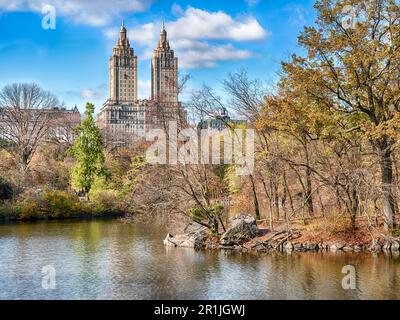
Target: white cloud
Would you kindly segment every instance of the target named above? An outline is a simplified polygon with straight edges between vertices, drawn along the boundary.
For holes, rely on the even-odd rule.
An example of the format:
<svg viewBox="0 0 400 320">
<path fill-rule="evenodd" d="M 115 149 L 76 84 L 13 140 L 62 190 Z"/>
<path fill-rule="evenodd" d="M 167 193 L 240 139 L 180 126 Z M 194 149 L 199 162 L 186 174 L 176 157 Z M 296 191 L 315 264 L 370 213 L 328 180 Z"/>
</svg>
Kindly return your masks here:
<svg viewBox="0 0 400 320">
<path fill-rule="evenodd" d="M 252 6 L 256 6 L 259 2 L 259 0 L 246 0 L 247 4 L 252 7 Z"/>
<path fill-rule="evenodd" d="M 138 91 L 139 99 L 149 99 L 151 95 L 151 82 L 150 80 L 142 81 L 144 80 L 139 80 L 138 83 Z"/>
<path fill-rule="evenodd" d="M 210 12 L 195 8 L 189 7 L 185 12 L 183 16 L 176 21 L 167 23 L 166 26 L 172 38 L 206 39 L 212 39 L 217 40 L 226 39 L 238 41 L 248 41 L 261 40 L 268 36 L 269 33 L 262 27 L 254 17 L 248 16 L 242 19 L 234 19 L 229 15 L 222 11 L 214 12 Z"/>
<path fill-rule="evenodd" d="M 161 24 L 149 23 L 145 23 L 147 24 L 140 25 L 133 28 L 128 28 L 128 37 L 133 47 L 139 46 L 142 47 L 150 47 L 154 48 L 156 45 L 158 40 Z M 103 34 L 109 39 L 117 41 L 119 33 L 119 27 L 114 27 L 103 30 Z"/>
<path fill-rule="evenodd" d="M 133 29 L 128 31 L 128 35 L 130 40 L 135 42 L 142 46 L 150 46 L 155 47 L 157 43 L 159 35 L 160 26 L 157 26 L 153 23 L 146 23 L 148 24 L 141 25 L 136 28 Z"/>
<path fill-rule="evenodd" d="M 303 26 L 306 25 L 307 21 L 309 15 L 307 10 L 303 7 L 299 5 L 295 5 L 292 4 L 288 5 L 284 8 L 284 11 L 289 12 L 289 23 L 295 25 Z"/>
<path fill-rule="evenodd" d="M 184 14 L 184 11 L 182 7 L 175 3 L 172 5 L 171 12 L 176 16 L 178 16 Z"/>
<path fill-rule="evenodd" d="M 110 28 L 103 30 L 103 33 L 107 38 L 111 39 L 115 39 L 115 41 L 118 37 L 118 29 L 116 28 Z"/>
<path fill-rule="evenodd" d="M 80 92 L 80 96 L 83 98 L 88 99 L 94 99 L 101 98 L 103 95 L 103 93 L 95 90 L 85 89 Z"/>
<path fill-rule="evenodd" d="M 251 51 L 237 49 L 231 42 L 239 42 L 260 40 L 266 38 L 270 33 L 262 27 L 255 18 L 248 16 L 242 20 L 238 20 L 221 11 L 215 12 L 210 12 L 190 7 L 185 11 L 181 11 L 182 16 L 175 21 L 166 22 L 166 27 L 171 46 L 175 51 L 179 59 L 179 67 L 188 68 L 213 67 L 220 61 L 245 59 L 253 56 Z M 135 48 L 141 48 L 143 52 L 139 56 L 140 59 L 148 59 L 153 55 L 153 50 L 156 46 L 159 38 L 159 34 L 162 23 L 159 21 L 148 23 L 131 28 L 128 27 L 128 34 L 131 44 Z M 112 28 L 103 31 L 106 36 L 116 42 L 119 28 Z M 175 7 L 175 11 L 179 10 Z M 212 39 L 212 43 L 208 42 Z"/>
<path fill-rule="evenodd" d="M 180 66 L 184 68 L 197 68 L 216 67 L 217 62 L 229 60 L 239 60 L 248 58 L 253 55 L 250 51 L 235 49 L 232 44 L 218 45 L 209 45 L 208 43 L 200 41 L 182 40 L 171 41 L 171 45 L 178 51 L 182 51 L 183 52 L 179 59 Z"/>
<path fill-rule="evenodd" d="M 122 14 L 143 11 L 151 4 L 152 0 L 95 0 L 97 1 L 89 0 L 15 0 L 11 1 L 7 0 L 0 0 L 0 11 L 11 12 L 19 11 L 22 12 L 36 12 L 41 14 L 42 8 L 45 5 L 53 5 L 56 9 L 56 15 L 66 17 L 77 23 L 97 26 L 103 26 L 111 22 L 114 17 L 121 18 Z"/>
</svg>

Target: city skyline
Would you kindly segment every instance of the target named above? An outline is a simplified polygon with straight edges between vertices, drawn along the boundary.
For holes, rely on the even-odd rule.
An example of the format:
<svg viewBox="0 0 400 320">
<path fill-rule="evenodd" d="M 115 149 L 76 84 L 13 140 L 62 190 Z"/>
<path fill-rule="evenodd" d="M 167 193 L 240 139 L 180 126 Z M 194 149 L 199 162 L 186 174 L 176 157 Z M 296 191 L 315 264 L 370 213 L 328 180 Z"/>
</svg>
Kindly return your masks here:
<svg viewBox="0 0 400 320">
<path fill-rule="evenodd" d="M 170 45 L 164 23 L 160 31 L 158 43 L 154 48 L 151 63 L 151 99 L 138 99 L 138 85 L 137 64 L 138 58 L 130 44 L 129 32 L 123 21 L 119 31 L 118 38 L 109 61 L 109 97 L 97 115 L 96 120 L 99 128 L 108 132 L 117 137 L 122 138 L 121 134 L 143 137 L 151 127 L 160 125 L 168 120 L 181 119 L 183 112 L 178 97 L 179 93 L 178 72 L 178 59 Z"/>
<path fill-rule="evenodd" d="M 297 31 L 301 30 L 304 24 L 312 24 L 314 16 L 311 0 L 301 4 L 291 1 L 276 3 L 272 1 L 240 1 L 232 8 L 226 0 L 217 4 L 209 1 L 200 1 L 190 5 L 185 1 L 135 1 L 127 2 L 122 0 L 112 8 L 106 8 L 106 2 L 99 1 L 98 8 L 82 3 L 70 2 L 68 8 L 61 7 L 62 3 L 57 8 L 57 24 L 55 30 L 42 30 L 41 21 L 44 15 L 40 10 L 39 1 L 16 2 L 13 7 L 0 0 L 0 68 L 2 72 L 0 86 L 15 82 L 36 82 L 44 88 L 54 93 L 69 106 L 77 104 L 81 111 L 86 101 L 94 102 L 98 112 L 108 96 L 108 73 L 106 61 L 113 46 L 123 19 L 129 31 L 128 36 L 138 58 L 138 91 L 140 99 L 151 98 L 151 79 L 150 60 L 163 20 L 168 31 L 171 44 L 180 60 L 180 70 L 182 74 L 190 74 L 192 78 L 181 98 L 184 102 L 190 95 L 190 92 L 205 83 L 220 91 L 220 83 L 229 73 L 245 69 L 253 76 L 272 86 L 276 81 L 280 66 L 280 61 L 288 59 L 289 52 L 297 51 Z M 292 28 L 283 28 L 284 24 Z"/>
</svg>

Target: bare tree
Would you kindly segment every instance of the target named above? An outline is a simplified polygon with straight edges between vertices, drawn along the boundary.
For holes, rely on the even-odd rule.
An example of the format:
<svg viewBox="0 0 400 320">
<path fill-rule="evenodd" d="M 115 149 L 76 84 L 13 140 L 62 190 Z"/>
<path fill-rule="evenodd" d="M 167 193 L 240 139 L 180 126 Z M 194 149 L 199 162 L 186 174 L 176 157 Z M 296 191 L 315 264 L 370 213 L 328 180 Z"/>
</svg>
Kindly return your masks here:
<svg viewBox="0 0 400 320">
<path fill-rule="evenodd" d="M 233 110 L 235 110 L 237 114 L 248 119 L 251 123 L 258 117 L 262 106 L 264 103 L 264 98 L 268 91 L 264 84 L 260 81 L 256 79 L 250 79 L 247 72 L 244 70 L 234 73 L 230 73 L 227 79 L 223 81 L 223 85 L 226 92 L 229 94 L 230 98 L 229 104 Z"/>
<path fill-rule="evenodd" d="M 62 107 L 59 101 L 54 95 L 49 92 L 45 91 L 35 84 L 12 84 L 4 87 L 0 92 L 0 135 L 10 143 L 7 149 L 13 156 L 17 165 L 22 172 L 27 172 L 32 159 L 39 146 L 43 143 L 47 135 L 51 128 L 52 118 L 52 110 Z"/>
</svg>

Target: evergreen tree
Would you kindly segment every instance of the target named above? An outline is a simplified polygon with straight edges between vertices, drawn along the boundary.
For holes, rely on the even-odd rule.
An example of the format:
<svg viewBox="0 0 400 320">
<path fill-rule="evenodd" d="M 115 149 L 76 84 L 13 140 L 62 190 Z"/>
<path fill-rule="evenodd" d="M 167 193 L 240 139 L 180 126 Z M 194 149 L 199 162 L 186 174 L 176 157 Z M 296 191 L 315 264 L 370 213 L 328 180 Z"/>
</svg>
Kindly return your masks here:
<svg viewBox="0 0 400 320">
<path fill-rule="evenodd" d="M 107 177 L 108 173 L 104 165 L 104 159 L 105 161 L 102 145 L 102 139 L 101 132 L 95 124 L 93 115 L 94 113 L 94 105 L 88 102 L 86 105 L 85 117 L 80 126 L 76 127 L 78 137 L 70 150 L 71 154 L 76 158 L 76 163 L 71 172 L 71 184 L 74 189 L 85 192 L 87 194 L 89 192 L 96 177 L 104 176 Z"/>
</svg>

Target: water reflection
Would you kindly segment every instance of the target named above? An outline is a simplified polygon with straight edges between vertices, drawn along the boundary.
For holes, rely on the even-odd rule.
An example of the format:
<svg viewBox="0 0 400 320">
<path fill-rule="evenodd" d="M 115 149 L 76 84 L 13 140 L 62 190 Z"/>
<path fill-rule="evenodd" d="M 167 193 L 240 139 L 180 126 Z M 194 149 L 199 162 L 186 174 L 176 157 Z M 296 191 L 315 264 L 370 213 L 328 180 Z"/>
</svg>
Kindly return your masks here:
<svg viewBox="0 0 400 320">
<path fill-rule="evenodd" d="M 331 254 L 312 253 L 308 254 L 273 254 L 258 255 L 233 252 L 208 252 L 189 249 L 163 247 L 162 240 L 166 233 L 163 223 L 152 225 L 137 223 L 130 225 L 121 223 L 116 219 L 78 222 L 54 222 L 0 226 L 0 299 L 400 299 L 400 260 L 398 256 L 387 257 L 383 254 L 378 255 L 341 253 Z M 357 273 L 357 290 L 343 290 L 341 283 L 344 276 L 341 272 L 343 265 L 355 265 Z M 56 290 L 45 290 L 41 288 L 42 267 L 51 263 L 56 269 Z"/>
</svg>

